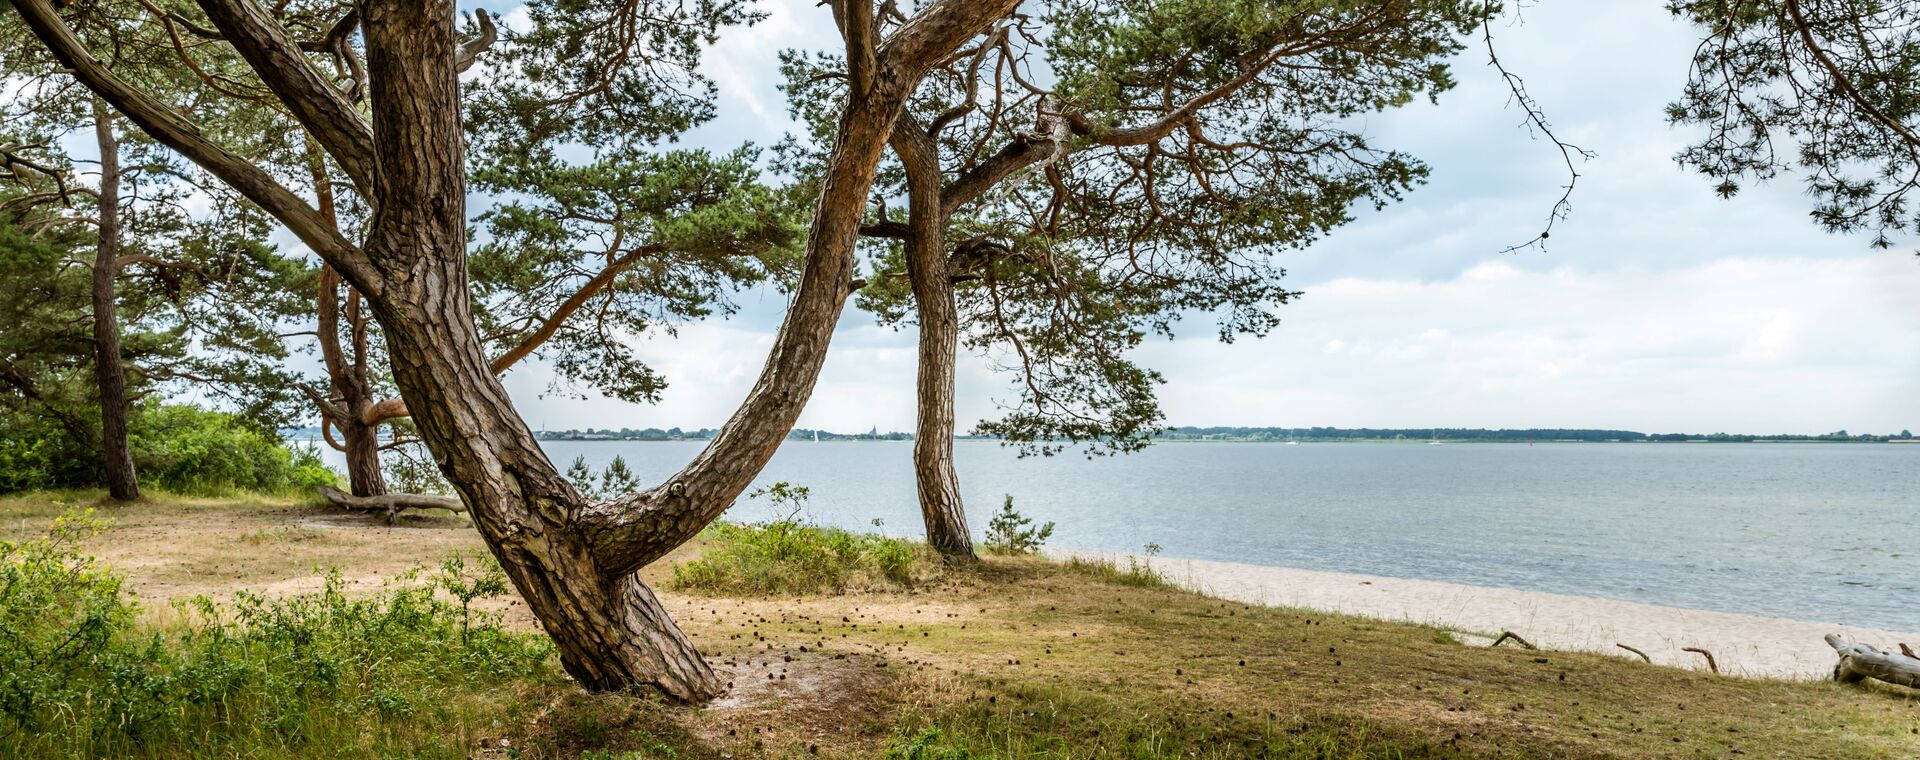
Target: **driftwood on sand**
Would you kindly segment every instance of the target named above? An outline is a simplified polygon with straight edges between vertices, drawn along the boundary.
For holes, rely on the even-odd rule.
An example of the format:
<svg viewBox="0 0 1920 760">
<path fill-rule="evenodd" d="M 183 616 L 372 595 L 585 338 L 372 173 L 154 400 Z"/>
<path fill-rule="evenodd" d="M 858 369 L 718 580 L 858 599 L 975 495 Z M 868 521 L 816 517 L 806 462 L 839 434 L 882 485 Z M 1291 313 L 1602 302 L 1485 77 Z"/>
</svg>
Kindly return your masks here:
<svg viewBox="0 0 1920 760">
<path fill-rule="evenodd" d="M 466 512 L 466 505 L 458 497 L 415 494 L 389 494 L 377 496 L 356 496 L 330 486 L 320 486 L 318 492 L 332 504 L 351 510 L 375 512 L 384 512 L 389 523 L 393 522 L 400 512 L 409 509 L 441 509 L 453 512 Z"/>
<path fill-rule="evenodd" d="M 1694 653 L 1702 655 L 1705 659 L 1712 673 L 1719 674 L 1717 663 L 1711 652 L 1703 648 L 1697 647 L 1684 647 L 1681 651 Z"/>
<path fill-rule="evenodd" d="M 1907 654 L 1904 645 L 1902 653 L 1884 652 L 1869 645 L 1845 641 L 1836 634 L 1827 634 L 1825 639 L 1835 650 L 1839 658 L 1832 673 L 1835 680 L 1850 683 L 1869 678 L 1901 686 L 1920 688 L 1920 659 Z"/>
</svg>

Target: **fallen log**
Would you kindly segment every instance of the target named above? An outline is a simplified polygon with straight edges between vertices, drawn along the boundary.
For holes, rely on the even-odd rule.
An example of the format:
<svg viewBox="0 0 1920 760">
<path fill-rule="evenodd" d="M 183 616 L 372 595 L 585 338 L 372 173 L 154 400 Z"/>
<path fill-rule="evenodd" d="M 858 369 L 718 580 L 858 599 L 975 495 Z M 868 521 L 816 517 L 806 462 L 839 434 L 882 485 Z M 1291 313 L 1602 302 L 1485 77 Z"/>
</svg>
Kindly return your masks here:
<svg viewBox="0 0 1920 760">
<path fill-rule="evenodd" d="M 409 509 L 440 509 L 463 514 L 466 510 L 465 503 L 456 497 L 419 494 L 390 494 L 363 497 L 351 494 L 330 486 L 320 486 L 317 491 L 331 503 L 346 509 L 358 511 L 384 512 L 388 523 L 393 524 L 400 512 Z"/>
<path fill-rule="evenodd" d="M 1827 643 L 1835 649 L 1839 659 L 1833 671 L 1833 679 L 1845 683 L 1853 683 L 1869 678 L 1892 684 L 1920 689 L 1920 659 L 1879 650 L 1869 645 L 1842 640 L 1837 634 L 1829 634 L 1824 637 Z"/>
</svg>

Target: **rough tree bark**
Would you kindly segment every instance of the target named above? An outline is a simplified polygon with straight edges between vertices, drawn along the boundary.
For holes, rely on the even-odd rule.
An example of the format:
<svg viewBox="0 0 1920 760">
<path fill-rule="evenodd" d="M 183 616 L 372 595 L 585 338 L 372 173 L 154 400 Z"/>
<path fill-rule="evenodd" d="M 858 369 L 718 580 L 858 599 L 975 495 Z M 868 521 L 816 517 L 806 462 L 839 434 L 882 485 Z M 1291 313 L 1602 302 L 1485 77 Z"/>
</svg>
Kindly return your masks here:
<svg viewBox="0 0 1920 760">
<path fill-rule="evenodd" d="M 902 115 L 889 141 L 906 172 L 909 207 L 908 234 L 904 242 L 908 278 L 914 297 L 919 334 L 918 344 L 916 432 L 913 455 L 919 501 L 928 543 L 949 559 L 973 559 L 974 553 L 953 456 L 955 425 L 955 369 L 959 330 L 956 300 L 944 233 L 950 216 L 942 203 L 942 176 L 935 139 L 910 116 Z"/>
<path fill-rule="evenodd" d="M 206 139 L 181 113 L 128 85 L 91 57 L 46 0 L 11 0 L 34 33 L 84 83 L 161 141 L 215 174 L 281 220 L 366 298 L 387 335 L 395 381 L 431 452 L 519 593 L 553 640 L 567 671 L 589 690 L 610 690 L 645 684 L 681 701 L 703 701 L 721 692 L 721 683 L 639 576 L 640 568 L 692 537 L 738 497 L 777 449 L 811 394 L 851 283 L 857 229 L 886 139 L 908 93 L 930 66 L 1013 9 L 1018 0 L 938 0 L 894 31 L 876 50 L 852 51 L 852 83 L 808 238 L 804 271 L 763 372 L 739 409 L 696 460 L 661 486 L 600 504 L 584 501 L 545 456 L 489 366 L 471 314 L 466 265 L 464 158 L 452 1 L 369 0 L 361 4 L 372 118 L 370 125 L 303 59 L 283 29 L 249 0 L 201 0 L 201 7 L 295 118 L 299 119 L 375 205 L 364 248 L 356 246 L 270 175 Z M 860 2 L 835 7 L 850 40 L 871 39 L 873 7 Z"/>
<path fill-rule="evenodd" d="M 95 97 L 92 107 L 100 165 L 96 259 L 91 273 L 92 331 L 96 382 L 101 414 L 101 450 L 103 473 L 111 498 L 124 502 L 140 498 L 137 476 L 131 455 L 128 429 L 130 408 L 127 394 L 116 301 L 116 284 L 120 244 L 119 193 L 121 182 L 118 141 L 114 131 L 113 115 L 105 102 Z"/>
<path fill-rule="evenodd" d="M 352 495 L 359 497 L 381 496 L 387 493 L 381 468 L 378 422 L 369 423 L 374 402 L 372 391 L 366 378 L 363 317 L 354 312 L 348 320 L 354 323 L 356 357 L 351 362 L 347 359 L 339 341 L 341 311 L 339 301 L 340 277 L 328 266 L 323 266 L 320 274 L 317 310 L 317 329 L 324 365 L 328 375 L 331 398 L 314 398 L 323 416 L 322 423 L 330 444 L 344 454 Z M 332 430 L 339 431 L 339 440 L 333 440 Z"/>
</svg>

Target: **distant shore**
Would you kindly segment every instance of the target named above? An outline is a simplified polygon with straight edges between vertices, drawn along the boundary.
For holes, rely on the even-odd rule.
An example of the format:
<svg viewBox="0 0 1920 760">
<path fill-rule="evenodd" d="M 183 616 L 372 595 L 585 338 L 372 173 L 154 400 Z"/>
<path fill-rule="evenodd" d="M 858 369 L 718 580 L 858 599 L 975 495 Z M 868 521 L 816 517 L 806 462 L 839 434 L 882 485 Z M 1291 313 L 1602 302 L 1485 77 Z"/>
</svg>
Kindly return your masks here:
<svg viewBox="0 0 1920 760">
<path fill-rule="evenodd" d="M 1545 649 L 1589 651 L 1637 659 L 1618 644 L 1639 648 L 1657 665 L 1707 670 L 1705 657 L 1682 649 L 1699 647 L 1712 653 L 1723 675 L 1807 679 L 1826 678 L 1836 660 L 1833 650 L 1821 639 L 1828 632 L 1883 648 L 1894 648 L 1899 640 L 1920 645 L 1920 632 L 1903 633 L 1852 626 L 1670 607 L 1609 599 L 1442 582 L 1163 557 L 1136 558 L 1173 583 L 1213 597 L 1253 604 L 1292 607 L 1432 625 L 1453 631 L 1461 640 L 1484 645 L 1508 630 Z M 1129 555 L 1061 550 L 1050 555 L 1128 562 Z"/>
</svg>

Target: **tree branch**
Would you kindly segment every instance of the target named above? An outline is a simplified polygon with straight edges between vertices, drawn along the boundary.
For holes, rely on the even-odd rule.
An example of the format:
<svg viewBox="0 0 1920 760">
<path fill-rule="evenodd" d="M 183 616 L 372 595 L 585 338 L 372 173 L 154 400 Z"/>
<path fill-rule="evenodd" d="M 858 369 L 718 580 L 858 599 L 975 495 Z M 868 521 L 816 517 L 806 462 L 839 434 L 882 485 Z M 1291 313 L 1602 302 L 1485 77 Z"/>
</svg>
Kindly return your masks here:
<svg viewBox="0 0 1920 760">
<path fill-rule="evenodd" d="M 477 61 L 478 57 L 493 45 L 497 39 L 497 29 L 493 20 L 484 9 L 475 9 L 475 18 L 480 34 L 462 44 L 456 61 L 456 71 L 465 72 Z"/>
<path fill-rule="evenodd" d="M 366 120 L 341 91 L 311 66 L 301 49 L 277 22 L 273 21 L 251 0 L 199 0 L 200 8 L 292 114 L 329 153 L 363 193 L 372 193 L 377 184 L 372 131 Z"/>
<path fill-rule="evenodd" d="M 181 112 L 121 79 L 98 60 L 62 21 L 49 0 L 11 0 L 28 27 L 72 75 L 153 137 L 209 171 L 279 220 L 317 255 L 333 265 L 365 292 L 376 293 L 383 289 L 383 280 L 364 253 L 295 194 L 254 163 L 231 152 L 206 138 L 192 121 Z"/>
</svg>

